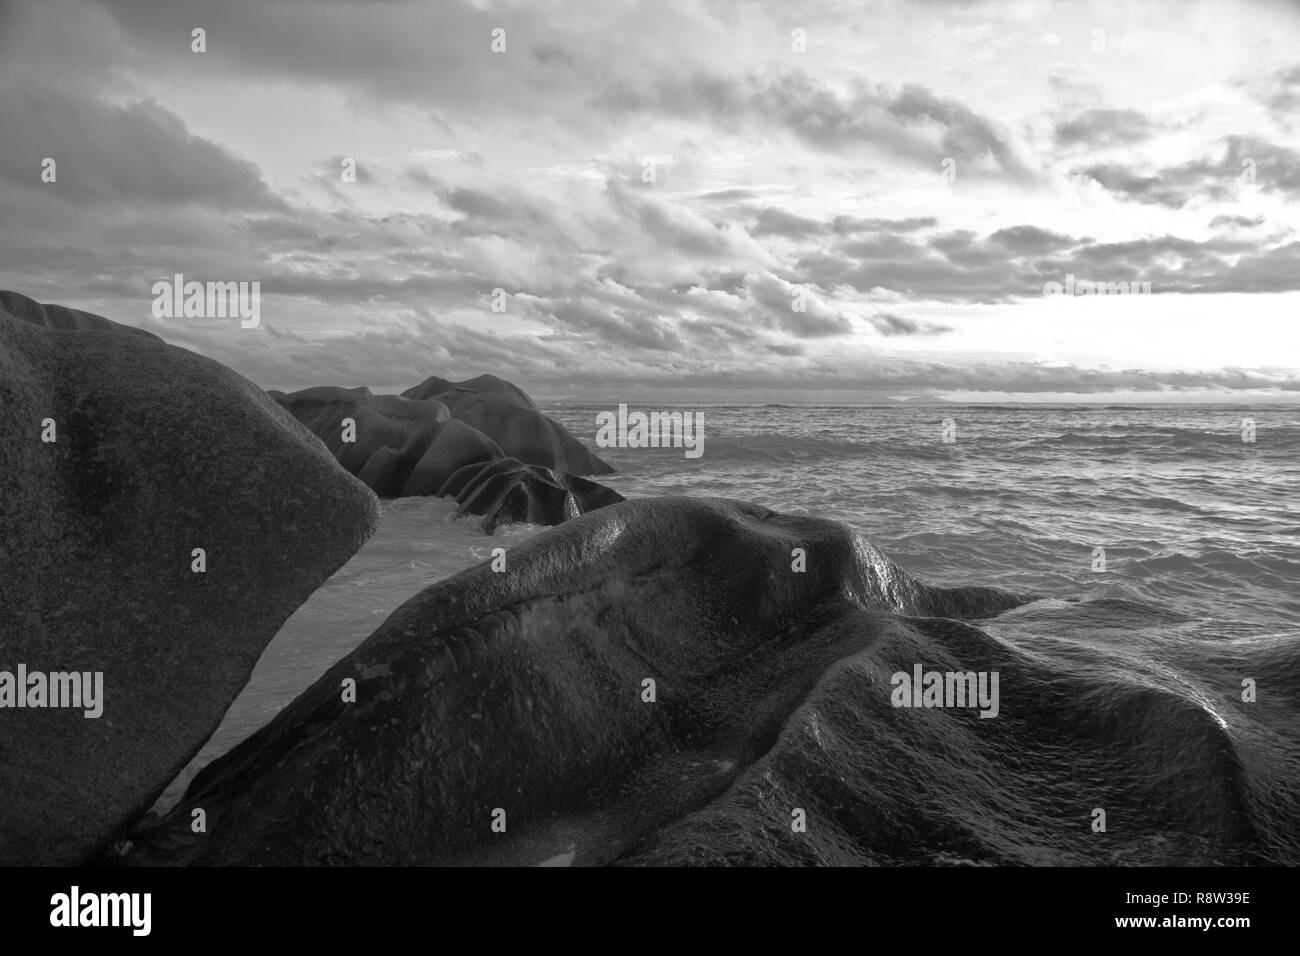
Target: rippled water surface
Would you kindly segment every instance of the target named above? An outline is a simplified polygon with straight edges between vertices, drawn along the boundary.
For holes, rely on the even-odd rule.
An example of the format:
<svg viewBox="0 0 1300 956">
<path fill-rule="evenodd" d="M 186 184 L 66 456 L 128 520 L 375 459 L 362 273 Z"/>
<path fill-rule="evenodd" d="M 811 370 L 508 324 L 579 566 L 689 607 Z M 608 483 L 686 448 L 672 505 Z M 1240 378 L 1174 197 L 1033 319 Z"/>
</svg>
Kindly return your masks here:
<svg viewBox="0 0 1300 956">
<path fill-rule="evenodd" d="M 1236 406 L 950 406 L 852 408 L 839 406 L 705 406 L 705 454 L 688 460 L 680 450 L 602 449 L 599 453 L 620 472 L 602 480 L 628 497 L 669 494 L 711 495 L 749 500 L 782 511 L 823 515 L 849 523 L 910 570 L 940 584 L 979 583 L 1066 597 L 1120 597 L 1166 603 L 1186 613 L 1221 620 L 1233 634 L 1297 626 L 1300 608 L 1300 410 L 1283 406 L 1250 409 Z M 595 438 L 595 416 L 603 406 L 546 407 L 545 411 L 589 443 Z M 1242 441 L 1242 418 L 1254 420 L 1254 443 Z M 1093 572 L 1095 548 L 1104 548 L 1105 573 Z M 941 440 L 946 419 L 956 428 L 954 442 Z"/>
</svg>

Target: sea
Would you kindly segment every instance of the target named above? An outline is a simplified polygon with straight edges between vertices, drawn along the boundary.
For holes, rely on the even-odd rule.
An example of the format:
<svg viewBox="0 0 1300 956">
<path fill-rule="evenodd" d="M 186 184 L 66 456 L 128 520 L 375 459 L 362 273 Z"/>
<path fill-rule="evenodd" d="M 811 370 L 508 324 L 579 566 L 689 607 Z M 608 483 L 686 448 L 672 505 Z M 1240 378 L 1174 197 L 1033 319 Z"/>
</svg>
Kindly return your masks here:
<svg viewBox="0 0 1300 956">
<path fill-rule="evenodd" d="M 1051 760 L 994 767 L 1002 815 L 1020 810 L 1026 820 L 1078 820 L 1078 834 L 1039 827 L 1029 836 L 988 827 L 990 796 L 928 789 L 916 816 L 941 819 L 930 839 L 912 833 L 909 848 L 867 845 L 863 852 L 884 863 L 1300 863 L 1300 407 L 1280 405 L 900 405 L 726 404 L 635 408 L 702 414 L 704 453 L 690 458 L 682 448 L 596 448 L 597 415 L 611 406 L 556 402 L 539 406 L 617 469 L 599 480 L 629 498 L 671 495 L 723 497 L 844 522 L 922 581 L 943 586 L 990 585 L 1027 595 L 1026 605 L 975 624 L 1007 659 L 1030 661 L 1051 703 L 1020 700 L 1015 719 L 1040 738 Z M 457 518 L 453 501 L 431 498 L 386 500 L 378 533 L 287 621 L 211 740 L 161 798 L 160 809 L 175 802 L 197 770 L 257 729 L 377 628 L 396 607 L 424 587 L 547 529 L 518 524 L 485 536 L 476 518 Z M 1120 770 L 1099 768 L 1115 752 L 1134 755 Z M 921 797 L 904 788 L 891 795 L 902 806 Z M 1109 806 L 1109 822 L 1100 830 L 1093 810 Z M 939 775 L 952 770 L 936 757 L 928 767 Z M 1076 809 L 1095 790 L 1098 808 Z"/>
</svg>

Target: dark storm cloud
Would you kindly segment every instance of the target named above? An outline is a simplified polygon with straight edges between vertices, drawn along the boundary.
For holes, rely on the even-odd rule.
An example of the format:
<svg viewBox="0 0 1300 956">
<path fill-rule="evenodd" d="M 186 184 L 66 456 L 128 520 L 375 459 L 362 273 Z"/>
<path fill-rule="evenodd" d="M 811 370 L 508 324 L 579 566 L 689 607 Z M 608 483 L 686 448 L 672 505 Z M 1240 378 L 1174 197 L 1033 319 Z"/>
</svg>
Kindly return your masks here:
<svg viewBox="0 0 1300 956">
<path fill-rule="evenodd" d="M 837 248 L 839 252 L 853 258 L 878 260 L 905 257 L 924 253 L 925 245 L 907 237 L 885 233 L 842 241 Z"/>
<path fill-rule="evenodd" d="M 914 232 L 935 226 L 938 220 L 933 217 L 914 217 L 899 219 L 875 218 L 865 218 L 843 215 L 836 216 L 829 222 L 823 222 L 798 215 L 776 207 L 766 207 L 758 212 L 754 222 L 749 228 L 750 234 L 756 237 L 772 235 L 793 239 L 832 234 L 843 237 L 863 233 L 874 233 L 869 242 L 889 242 L 892 235 Z"/>
<path fill-rule="evenodd" d="M 802 345 L 795 343 L 788 344 L 769 344 L 765 346 L 768 351 L 781 356 L 790 357 L 801 356 L 805 354 L 806 350 Z"/>
<path fill-rule="evenodd" d="M 932 323 L 918 321 L 891 313 L 879 313 L 869 318 L 870 323 L 884 336 L 909 336 L 932 335 L 940 334 L 952 331 L 950 327 Z"/>
<path fill-rule="evenodd" d="M 1233 136 L 1227 138 L 1222 158 L 1197 160 L 1149 173 L 1140 173 L 1130 168 L 1114 164 L 1105 164 L 1089 167 L 1080 171 L 1120 197 L 1141 203 L 1179 208 L 1196 199 L 1229 200 L 1242 185 L 1254 185 L 1263 191 L 1281 193 L 1290 198 L 1300 197 L 1300 152 L 1253 137 Z"/>
<path fill-rule="evenodd" d="M 1044 254 L 1077 245 L 1079 240 L 1029 225 L 1021 225 L 999 230 L 988 236 L 989 241 L 999 245 L 1016 254 L 1029 255 Z"/>
<path fill-rule="evenodd" d="M 257 0 L 167 0 L 99 0 L 151 61 L 184 73 L 199 68 L 194 57 L 203 56 L 203 69 L 220 69 L 232 74 L 283 77 L 364 91 L 381 103 L 444 104 L 485 112 L 513 111 L 520 103 L 541 98 L 558 86 L 582 89 L 566 53 L 546 40 L 529 48 L 523 38 L 547 38 L 555 31 L 547 26 L 545 11 L 519 7 L 507 16 L 451 0 L 426 7 L 398 2 L 357 2 L 350 0 L 268 3 Z M 518 49 L 531 50 L 531 55 L 498 55 L 491 53 L 491 31 L 508 21 L 507 52 L 512 34 Z M 195 55 L 190 48 L 191 30 L 200 25 L 207 31 L 207 52 Z"/>
<path fill-rule="evenodd" d="M 1131 144 L 1149 138 L 1153 131 L 1153 125 L 1142 113 L 1132 109 L 1090 109 L 1068 120 L 1059 121 L 1055 128 L 1055 138 L 1058 145 L 1067 146 L 1082 144 L 1093 147 L 1102 147 Z"/>
<path fill-rule="evenodd" d="M 682 350 L 686 345 L 670 324 L 653 316 L 643 314 L 623 315 L 611 313 L 608 303 L 597 303 L 589 299 L 562 301 L 553 307 L 552 315 L 566 327 L 597 333 L 601 341 L 616 346 L 665 352 Z"/>
<path fill-rule="evenodd" d="M 707 201 L 728 202 L 741 201 L 755 198 L 756 194 L 753 190 L 745 188 L 731 188 L 704 193 L 700 198 Z"/>
<path fill-rule="evenodd" d="M 740 294 L 743 290 L 746 279 L 746 273 L 738 270 L 704 270 L 699 282 L 698 286 L 705 289 L 729 293 L 734 295 Z M 674 288 L 674 292 L 682 292 L 687 290 L 690 286 Z"/>
<path fill-rule="evenodd" d="M 1266 221 L 1264 216 L 1249 217 L 1238 215 L 1220 215 L 1212 218 L 1209 224 L 1211 228 L 1218 227 L 1254 228 L 1260 226 Z"/>
<path fill-rule="evenodd" d="M 40 82 L 5 84 L 0 91 L 0 114 L 10 135 L 0 135 L 0 175 L 7 188 L 28 187 L 45 191 L 50 197 L 78 203 L 127 203 L 165 206 L 195 204 L 271 212 L 284 209 L 283 203 L 269 190 L 256 165 L 234 155 L 215 142 L 192 134 L 179 116 L 153 102 L 133 102 L 119 107 L 84 95 L 70 95 Z M 57 182 L 41 182 L 42 161 L 48 156 L 56 161 Z"/>
<path fill-rule="evenodd" d="M 582 239 L 572 235 L 559 210 L 545 199 L 513 189 L 503 189 L 496 192 L 464 187 L 456 187 L 437 191 L 443 202 L 462 217 L 451 223 L 450 233 L 458 237 L 496 237 L 514 239 L 523 247 L 539 249 L 549 256 L 573 249 Z"/>
<path fill-rule="evenodd" d="M 942 142 L 943 155 L 967 159 L 976 159 L 991 155 L 1003 173 L 1019 178 L 1032 179 L 1037 175 L 1016 156 L 1010 144 L 988 119 L 978 115 L 964 105 L 950 99 L 942 98 L 919 84 L 909 84 L 895 97 L 886 100 L 888 112 L 907 123 L 937 123 L 945 130 Z"/>
<path fill-rule="evenodd" d="M 797 238 L 824 233 L 826 229 L 825 224 L 815 220 L 799 216 L 774 207 L 766 207 L 759 213 L 754 224 L 749 229 L 750 234 L 756 237 L 768 235 L 773 235 L 789 238 Z"/>
<path fill-rule="evenodd" d="M 845 215 L 835 216 L 831 224 L 832 230 L 838 235 L 846 235 L 859 232 L 911 232 L 935 226 L 938 221 L 933 217 L 912 217 L 900 219 L 867 218 Z"/>
<path fill-rule="evenodd" d="M 461 238 L 491 237 L 506 238 L 517 241 L 521 247 L 542 250 L 543 254 L 553 256 L 581 244 L 581 237 L 573 235 L 562 209 L 548 198 L 508 185 L 492 191 L 473 187 L 453 186 L 437 183 L 431 190 L 450 211 L 459 215 L 446 229 L 450 236 Z"/>
<path fill-rule="evenodd" d="M 841 151 L 862 147 L 878 149 L 906 161 L 931 166 L 937 171 L 942 159 L 992 162 L 998 174 L 1027 182 L 1040 178 L 992 122 L 953 100 L 943 98 L 922 86 L 910 83 L 899 90 L 858 82 L 843 96 L 804 73 L 792 72 L 739 79 L 700 72 L 662 77 L 655 84 L 614 84 L 595 96 L 595 104 L 608 114 L 651 113 L 705 121 L 727 127 L 745 123 L 782 128 L 806 144 L 822 150 Z M 934 143 L 930 133 L 937 128 L 941 132 L 939 144 Z M 979 176 L 979 169 L 967 171 Z"/>
<path fill-rule="evenodd" d="M 1300 242 L 1293 242 L 1266 249 L 1257 249 L 1254 243 L 1248 244 L 1252 250 L 1243 254 L 1234 265 L 1225 268 L 1226 275 L 1206 275 L 1203 287 L 1206 291 L 1269 292 L 1288 292 L 1300 289 Z"/>
<path fill-rule="evenodd" d="M 537 63 L 544 66 L 560 64 L 568 66 L 572 66 L 574 62 L 573 57 L 560 46 L 552 44 L 544 44 L 530 50 L 530 54 Z"/>
<path fill-rule="evenodd" d="M 1200 178 L 1187 184 L 1170 182 L 1158 175 L 1145 175 L 1118 164 L 1100 164 L 1081 170 L 1083 175 L 1096 181 L 1106 189 L 1124 198 L 1144 203 L 1164 205 L 1173 208 L 1182 207 L 1196 192 Z M 1221 198 L 1227 189 L 1221 184 L 1212 184 L 1215 191 L 1214 198 Z"/>
<path fill-rule="evenodd" d="M 1045 282 L 1063 282 L 1067 273 L 1094 282 L 1150 281 L 1154 293 L 1237 292 L 1300 290 L 1300 243 L 1261 249 L 1258 243 L 1221 235 L 1201 242 L 1170 235 L 1107 243 L 1069 237 L 1024 224 L 981 236 L 970 230 L 954 230 L 919 239 L 884 234 L 845 240 L 832 250 L 802 256 L 795 264 L 796 281 L 813 283 L 822 288 L 845 286 L 864 293 L 881 288 L 910 298 L 995 303 L 1041 294 Z"/>
<path fill-rule="evenodd" d="M 513 205 L 496 194 L 474 189 L 456 187 L 445 191 L 444 199 L 452 208 L 469 216 L 486 219 L 508 220 L 516 216 L 519 210 L 517 205 Z"/>
<path fill-rule="evenodd" d="M 604 196 L 610 208 L 620 221 L 620 228 L 630 228 L 639 233 L 642 240 L 660 256 L 665 250 L 689 260 L 697 267 L 735 258 L 752 258 L 768 255 L 740 225 L 709 220 L 685 206 L 655 194 L 650 190 L 630 187 L 615 179 L 606 181 Z"/>
<path fill-rule="evenodd" d="M 750 353 L 760 337 L 755 330 L 716 316 L 705 319 L 683 319 L 678 324 L 680 331 L 689 340 L 689 350 L 698 350 L 698 354 L 708 354 L 715 357 L 728 356 L 742 357 Z"/>
<path fill-rule="evenodd" d="M 418 166 L 410 166 L 402 174 L 407 184 L 441 193 L 445 188 L 445 184 L 426 170 Z"/>
<path fill-rule="evenodd" d="M 1264 100 L 1268 108 L 1280 119 L 1287 121 L 1293 120 L 1300 107 L 1300 65 L 1275 72 L 1267 84 Z"/>
</svg>

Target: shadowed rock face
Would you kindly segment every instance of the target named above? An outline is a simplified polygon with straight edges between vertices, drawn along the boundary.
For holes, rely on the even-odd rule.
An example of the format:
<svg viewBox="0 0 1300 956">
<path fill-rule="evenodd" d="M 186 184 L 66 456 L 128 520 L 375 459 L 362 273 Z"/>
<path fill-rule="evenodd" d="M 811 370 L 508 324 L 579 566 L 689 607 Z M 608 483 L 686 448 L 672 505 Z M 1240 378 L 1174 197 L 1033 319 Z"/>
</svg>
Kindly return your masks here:
<svg viewBox="0 0 1300 956">
<path fill-rule="evenodd" d="M 497 443 L 505 454 L 525 462 L 576 475 L 612 474 L 613 468 L 589 451 L 562 427 L 538 411 L 532 401 L 517 387 L 494 376 L 485 375 L 456 384 L 434 376 L 401 394 L 405 397 L 418 400 L 438 400 L 446 405 L 454 417 L 474 427 Z"/>
<path fill-rule="evenodd" d="M 555 525 L 584 513 L 625 500 L 621 495 L 598 483 L 538 466 L 525 464 L 513 458 L 504 458 L 483 466 L 467 466 L 468 480 L 461 484 L 457 473 L 450 478 L 448 484 L 455 484 L 460 515 L 483 515 L 482 528 L 490 534 L 500 525 L 520 522 Z"/>
<path fill-rule="evenodd" d="M 373 533 L 379 504 L 368 488 L 342 471 L 317 439 L 250 382 L 213 361 L 164 343 L 154 336 L 84 312 L 45 305 L 6 291 L 0 294 L 0 642 L 0 670 L 103 672 L 103 716 L 88 720 L 81 709 L 0 709 L 0 864 L 72 864 L 88 859 L 147 808 L 214 731 L 266 645 L 293 611 Z M 206 551 L 206 572 L 192 571 L 196 547 Z M 42 442 L 45 419 L 53 419 L 56 442 Z"/>
<path fill-rule="evenodd" d="M 447 474 L 466 464 L 501 455 L 499 449 L 484 436 L 477 441 L 444 442 L 439 449 L 440 455 L 425 461 L 425 455 L 451 417 L 447 407 L 439 401 L 414 401 L 394 395 L 375 395 L 366 388 L 347 389 L 323 385 L 276 397 L 280 404 L 324 442 L 342 466 L 365 481 L 378 494 L 389 497 L 406 495 L 412 474 L 422 465 L 420 484 L 426 488 L 437 478 L 429 474 L 430 467 L 447 469 Z M 355 430 L 345 434 L 345 419 L 355 422 Z"/>
<path fill-rule="evenodd" d="M 614 861 L 718 799 L 745 773 L 759 773 L 784 731 L 842 663 L 884 642 L 925 642 L 930 626 L 901 615 L 993 614 L 1022 600 L 995 588 L 943 589 L 919 583 L 840 524 L 721 500 L 673 498 L 625 502 L 582 515 L 511 550 L 502 573 L 484 564 L 432 585 L 401 606 L 384 625 L 265 727 L 200 773 L 179 805 L 138 846 L 134 861 L 221 864 L 381 864 L 537 862 L 572 850 L 578 863 Z M 209 833 L 195 837 L 187 824 L 196 807 L 206 810 Z M 889 679 L 853 691 L 890 701 Z M 772 828 L 789 830 L 790 809 L 774 810 Z M 497 809 L 506 812 L 506 833 L 491 831 Z M 806 553 L 806 571 L 793 571 L 795 548 Z M 344 701 L 346 681 L 355 681 L 356 702 Z"/>
<path fill-rule="evenodd" d="M 456 497 L 462 514 L 481 515 L 488 534 L 501 524 L 523 521 L 552 525 L 623 498 L 608 488 L 573 475 L 613 471 L 560 427 L 538 411 L 519 388 L 492 376 L 482 376 L 461 384 L 433 378 L 401 395 L 375 395 L 365 388 L 316 387 L 288 394 L 272 392 L 271 396 L 323 440 L 344 467 L 382 496 L 434 495 Z"/>
</svg>

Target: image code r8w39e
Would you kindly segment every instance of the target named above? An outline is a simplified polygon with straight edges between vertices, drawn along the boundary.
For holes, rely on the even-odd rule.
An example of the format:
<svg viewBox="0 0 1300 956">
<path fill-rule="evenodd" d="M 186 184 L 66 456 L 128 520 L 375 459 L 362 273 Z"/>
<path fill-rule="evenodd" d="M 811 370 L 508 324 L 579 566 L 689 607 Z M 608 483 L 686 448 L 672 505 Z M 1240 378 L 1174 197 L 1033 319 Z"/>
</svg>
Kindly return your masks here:
<svg viewBox="0 0 1300 956">
<path fill-rule="evenodd" d="M 384 910 L 405 927 L 435 894 L 448 909 L 524 898 L 556 919 L 575 885 L 504 870 L 674 868 L 674 899 L 736 899 L 751 867 L 773 870 L 769 900 L 812 894 L 846 914 L 868 898 L 915 928 L 990 919 L 1003 938 L 1203 939 L 1230 948 L 1286 925 L 1279 879 L 1300 862 L 1300 3 L 1278 0 L 0 0 L 0 926 L 52 938 L 192 940 L 203 906 L 266 920 L 288 913 L 330 938 L 329 912 Z M 584 912 L 618 923 L 636 884 L 574 875 Z"/>
</svg>

